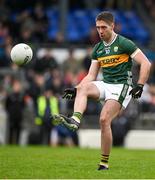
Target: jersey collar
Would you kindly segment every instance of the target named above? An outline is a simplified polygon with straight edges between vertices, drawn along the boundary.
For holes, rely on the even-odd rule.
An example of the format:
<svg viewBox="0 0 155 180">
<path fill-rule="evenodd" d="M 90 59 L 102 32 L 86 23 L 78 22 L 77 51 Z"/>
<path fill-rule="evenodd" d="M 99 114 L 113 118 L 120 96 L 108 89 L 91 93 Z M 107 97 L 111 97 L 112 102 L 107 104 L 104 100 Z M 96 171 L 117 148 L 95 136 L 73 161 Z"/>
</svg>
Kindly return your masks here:
<svg viewBox="0 0 155 180">
<path fill-rule="evenodd" d="M 108 43 L 107 44 L 104 40 L 103 42 L 104 46 L 109 46 L 116 40 L 117 36 L 117 34 L 115 32 L 114 38 Z"/>
</svg>

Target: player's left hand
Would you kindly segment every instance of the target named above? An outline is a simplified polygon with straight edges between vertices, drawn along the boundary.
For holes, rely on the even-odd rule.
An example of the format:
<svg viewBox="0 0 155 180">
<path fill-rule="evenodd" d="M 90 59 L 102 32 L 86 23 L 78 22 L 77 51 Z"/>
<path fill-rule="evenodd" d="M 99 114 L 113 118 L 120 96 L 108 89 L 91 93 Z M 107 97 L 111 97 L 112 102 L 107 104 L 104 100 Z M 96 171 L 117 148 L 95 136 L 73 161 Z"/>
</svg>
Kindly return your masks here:
<svg viewBox="0 0 155 180">
<path fill-rule="evenodd" d="M 130 96 L 131 94 L 132 98 L 137 99 L 141 97 L 143 90 L 143 86 L 145 85 L 141 84 L 137 84 L 129 93 Z"/>
<path fill-rule="evenodd" d="M 69 100 L 72 99 L 74 99 L 76 95 L 76 88 L 68 88 L 64 90 L 64 95 L 63 93 L 62 98 L 65 98 Z"/>
</svg>

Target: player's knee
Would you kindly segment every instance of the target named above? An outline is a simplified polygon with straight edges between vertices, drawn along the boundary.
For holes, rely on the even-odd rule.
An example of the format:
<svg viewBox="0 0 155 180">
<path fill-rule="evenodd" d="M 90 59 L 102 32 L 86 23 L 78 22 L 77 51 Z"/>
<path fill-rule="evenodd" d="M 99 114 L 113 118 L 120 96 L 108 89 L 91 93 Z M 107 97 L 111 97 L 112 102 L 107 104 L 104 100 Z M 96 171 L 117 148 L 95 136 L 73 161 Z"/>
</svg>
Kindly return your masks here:
<svg viewBox="0 0 155 180">
<path fill-rule="evenodd" d="M 102 129 L 110 126 L 111 122 L 110 117 L 108 114 L 108 113 L 100 117 L 100 125 Z"/>
<path fill-rule="evenodd" d="M 80 93 L 87 94 L 89 87 L 89 86 L 86 82 L 86 84 L 81 85 L 77 87 L 77 92 Z"/>
<path fill-rule="evenodd" d="M 84 88 L 81 84 L 81 86 L 78 86 L 77 89 L 77 93 L 83 93 L 84 92 Z"/>
</svg>

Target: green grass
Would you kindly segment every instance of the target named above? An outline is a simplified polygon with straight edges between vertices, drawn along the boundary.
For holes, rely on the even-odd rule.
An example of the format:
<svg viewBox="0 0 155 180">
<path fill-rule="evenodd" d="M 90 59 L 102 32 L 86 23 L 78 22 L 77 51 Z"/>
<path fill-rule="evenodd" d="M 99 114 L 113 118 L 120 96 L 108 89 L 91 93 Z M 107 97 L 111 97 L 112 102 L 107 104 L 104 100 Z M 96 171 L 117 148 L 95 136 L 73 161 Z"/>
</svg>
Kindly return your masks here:
<svg viewBox="0 0 155 180">
<path fill-rule="evenodd" d="M 7 179 L 12 178 L 17 179 L 28 178 L 43 179 L 100 179 L 151 179 L 155 178 L 155 150 L 128 150 L 121 148 L 113 148 L 110 159 L 110 169 L 107 171 L 97 171 L 97 165 L 99 161 L 100 155 L 100 150 L 96 149 L 65 148 L 59 147 L 60 148 L 42 147 L 38 146 L 34 147 L 27 147 L 5 146 L 0 146 L 0 179 Z"/>
</svg>

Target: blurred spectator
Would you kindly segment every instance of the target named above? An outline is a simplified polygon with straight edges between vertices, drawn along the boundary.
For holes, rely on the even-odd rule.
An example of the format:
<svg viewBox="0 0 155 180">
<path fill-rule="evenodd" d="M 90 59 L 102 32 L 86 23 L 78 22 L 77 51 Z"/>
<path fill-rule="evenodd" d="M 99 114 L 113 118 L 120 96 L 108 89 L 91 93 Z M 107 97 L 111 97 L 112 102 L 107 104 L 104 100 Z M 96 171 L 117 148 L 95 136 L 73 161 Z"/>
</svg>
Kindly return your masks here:
<svg viewBox="0 0 155 180">
<path fill-rule="evenodd" d="M 155 112 L 155 84 L 149 84 L 151 85 L 147 86 L 147 94 L 148 92 L 147 98 L 142 101 L 141 104 L 141 111 L 144 112 Z"/>
<path fill-rule="evenodd" d="M 146 6 L 147 10 L 151 8 L 153 4 L 153 0 L 144 0 L 145 8 Z"/>
<path fill-rule="evenodd" d="M 142 3 L 143 7 L 143 9 L 144 7 L 146 11 L 148 16 L 149 16 L 150 20 L 152 20 L 153 24 L 154 23 L 155 17 L 155 1 L 153 0 L 145 0 L 143 4 Z"/>
<path fill-rule="evenodd" d="M 35 23 L 35 27 L 34 34 L 35 38 L 40 42 L 46 42 L 47 40 L 47 35 L 48 23 L 48 19 L 44 9 L 43 8 L 42 4 L 41 3 L 37 3 L 34 8 L 34 10 L 31 15 L 31 16 L 33 19 Z"/>
<path fill-rule="evenodd" d="M 121 34 L 122 26 L 121 22 L 117 22 L 115 25 L 115 32 L 119 34 L 120 32 Z"/>
<path fill-rule="evenodd" d="M 118 118 L 112 122 L 112 126 L 113 138 L 113 145 L 116 146 L 122 146 L 124 143 L 124 139 L 127 133 L 130 130 L 131 126 L 130 128 L 130 123 L 128 118 L 124 116 L 122 116 Z"/>
<path fill-rule="evenodd" d="M 139 100 L 138 102 L 141 103 L 145 102 L 150 103 L 151 99 L 150 90 L 150 85 L 147 83 L 146 83 L 143 88 L 143 91 L 142 96 Z"/>
<path fill-rule="evenodd" d="M 149 88 L 150 98 L 150 104 L 151 110 L 153 107 L 155 113 L 155 84 L 151 84 Z"/>
<path fill-rule="evenodd" d="M 89 36 L 85 38 L 85 43 L 86 43 L 90 45 L 91 44 L 93 46 L 99 42 L 100 40 L 100 39 L 97 32 L 96 27 L 91 27 L 89 34 Z"/>
<path fill-rule="evenodd" d="M 141 112 L 139 108 L 139 102 L 134 100 L 131 100 L 127 108 L 123 111 L 120 114 L 112 123 L 113 140 L 113 145 L 116 146 L 120 146 L 124 145 L 124 143 L 125 137 L 129 130 L 133 128 L 138 121 L 139 115 Z"/>
<path fill-rule="evenodd" d="M 9 45 L 11 45 L 11 37 L 9 35 L 9 30 L 8 26 L 7 26 L 0 22 L 0 67 L 8 67 L 10 64 L 10 60 L 8 56 L 8 54 L 6 54 L 6 52 L 8 49 Z"/>
<path fill-rule="evenodd" d="M 23 114 L 24 106 L 24 96 L 23 94 L 21 82 L 19 80 L 15 79 L 12 84 L 12 93 L 7 96 L 6 101 L 6 110 L 8 114 L 8 120 L 9 130 L 8 135 L 9 133 L 8 140 L 9 144 L 17 144 L 19 143 L 20 135 L 22 127 Z"/>
<path fill-rule="evenodd" d="M 44 54 L 41 58 L 37 59 L 36 60 L 34 66 L 34 70 L 38 72 L 43 72 L 55 69 L 56 68 L 58 68 L 58 64 L 55 58 L 53 57 L 52 52 L 50 48 L 46 48 L 44 52 Z"/>
<path fill-rule="evenodd" d="M 85 58 L 83 60 L 83 66 L 86 72 L 88 72 L 91 62 L 91 61 L 92 47 L 88 47 L 86 50 L 87 52 Z"/>
<path fill-rule="evenodd" d="M 152 64 L 150 74 L 149 82 L 155 84 L 155 62 L 153 60 Z"/>
<path fill-rule="evenodd" d="M 3 87 L 2 84 L 1 80 L 0 83 L 1 83 L 0 88 L 0 145 L 2 144 L 6 144 L 6 135 L 7 133 L 6 134 L 7 124 L 7 116 L 5 108 L 5 104 L 6 92 Z"/>
<path fill-rule="evenodd" d="M 6 37 L 9 35 L 9 27 L 0 21 L 0 45 L 3 45 Z"/>
<path fill-rule="evenodd" d="M 16 22 L 16 26 L 18 26 L 16 38 L 17 38 L 16 41 L 18 42 L 22 42 L 30 44 L 33 41 L 31 40 L 35 41 L 33 34 L 34 29 L 35 25 L 35 23 L 31 16 L 29 11 L 27 10 L 22 11 L 21 13 L 17 14 L 15 24 Z"/>
<path fill-rule="evenodd" d="M 30 29 L 28 30 L 33 31 L 35 27 L 35 22 L 32 17 L 29 10 L 25 10 L 23 11 L 19 14 L 17 16 L 17 22 L 19 23 L 20 27 L 20 28 L 24 30 L 25 29 Z"/>
<path fill-rule="evenodd" d="M 60 46 L 61 47 L 65 42 L 65 40 L 63 34 L 61 32 L 57 32 L 55 39 L 55 41 L 52 41 L 58 45 L 56 46 Z"/>
<path fill-rule="evenodd" d="M 12 92 L 12 79 L 11 75 L 8 74 L 4 76 L 3 79 L 3 87 L 6 92 L 7 94 L 8 92 L 8 94 Z"/>
<path fill-rule="evenodd" d="M 74 84 L 77 84 L 77 75 L 80 71 L 82 68 L 82 62 L 79 60 L 75 59 L 74 54 L 74 49 L 72 48 L 70 49 L 69 50 L 69 55 L 68 59 L 66 59 L 62 65 L 65 77 L 65 83 L 71 86 Z"/>
<path fill-rule="evenodd" d="M 50 37 L 49 35 L 48 39 L 49 38 L 47 42 L 59 48 L 64 47 L 65 44 L 69 44 L 68 43 L 65 38 L 65 37 L 61 31 L 60 32 L 58 28 L 57 33 L 56 31 L 54 37 Z"/>
<path fill-rule="evenodd" d="M 34 41 L 32 33 L 33 32 L 29 29 L 21 29 L 20 35 L 19 42 L 23 42 L 27 44 L 31 44 L 29 43 Z"/>
<path fill-rule="evenodd" d="M 41 144 L 44 144 L 49 145 L 50 143 L 50 134 L 53 127 L 53 125 L 50 116 L 53 114 L 58 114 L 59 112 L 59 104 L 58 100 L 53 94 L 52 90 L 49 88 L 47 88 L 44 92 L 44 94 L 39 96 L 37 99 L 36 116 L 35 120 L 35 124 L 39 127 L 40 133 Z"/>
<path fill-rule="evenodd" d="M 63 77 L 59 69 L 57 68 L 55 69 L 53 69 L 49 72 L 51 72 L 49 75 L 48 79 L 46 81 L 46 87 L 51 87 L 52 90 L 55 96 L 56 95 L 58 97 L 60 97 L 62 93 L 64 87 L 63 78 Z"/>
<path fill-rule="evenodd" d="M 7 18 L 8 20 L 9 14 L 9 10 L 5 5 L 5 0 L 1 0 L 0 3 L 0 21 L 4 21 L 2 22 L 6 21 Z"/>
<path fill-rule="evenodd" d="M 29 87 L 27 91 L 27 92 L 30 96 L 30 98 L 31 96 L 34 102 L 34 105 L 36 105 L 37 100 L 38 96 L 39 96 L 44 92 L 45 88 L 45 79 L 43 75 L 43 74 L 36 73 L 32 71 L 31 70 L 32 74 L 32 77 L 29 77 Z"/>
<path fill-rule="evenodd" d="M 51 134 L 51 146 L 58 146 L 62 145 L 69 146 L 77 146 L 78 144 L 78 137 L 77 132 L 74 132 L 61 125 L 57 125 L 59 126 L 56 126 L 52 129 Z"/>
</svg>

